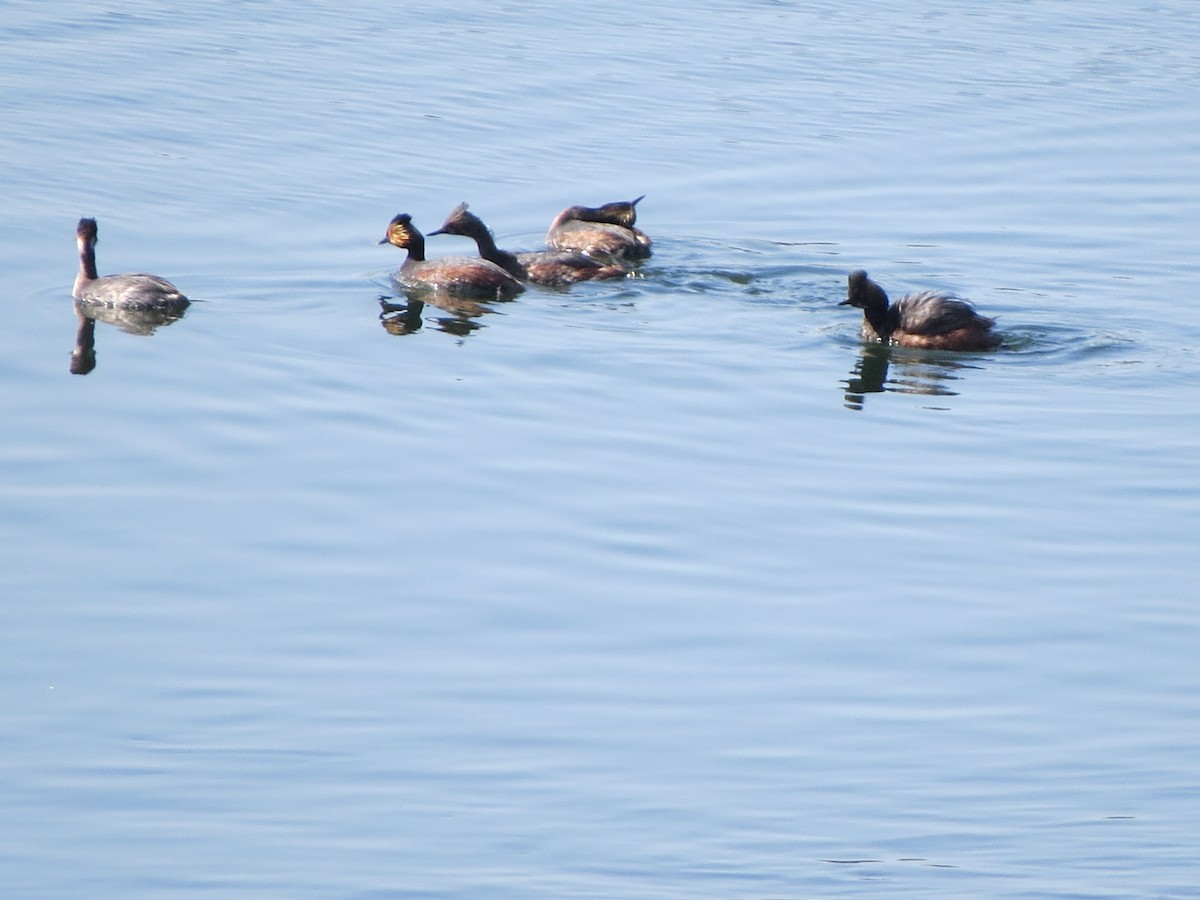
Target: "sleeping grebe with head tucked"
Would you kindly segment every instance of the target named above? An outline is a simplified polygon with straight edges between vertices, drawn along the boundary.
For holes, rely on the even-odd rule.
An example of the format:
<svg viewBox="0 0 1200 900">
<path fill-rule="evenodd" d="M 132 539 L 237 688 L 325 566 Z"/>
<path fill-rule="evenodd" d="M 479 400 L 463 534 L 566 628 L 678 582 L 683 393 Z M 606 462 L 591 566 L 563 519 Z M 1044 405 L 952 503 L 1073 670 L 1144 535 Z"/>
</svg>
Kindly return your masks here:
<svg viewBox="0 0 1200 900">
<path fill-rule="evenodd" d="M 550 225 L 546 238 L 547 246 L 557 250 L 575 250 L 595 256 L 632 260 L 648 258 L 651 254 L 651 239 L 636 226 L 636 205 L 643 199 L 644 195 L 630 201 L 621 201 L 605 204 L 599 207 L 571 206 L 559 213 Z"/>
<path fill-rule="evenodd" d="M 555 250 L 520 252 L 516 253 L 498 248 L 490 231 L 481 219 L 469 211 L 467 203 L 460 203 L 448 216 L 440 228 L 426 236 L 444 234 L 470 237 L 475 241 L 481 257 L 499 266 L 519 280 L 550 286 L 562 286 L 585 280 L 623 277 L 629 274 L 629 269 L 619 261 L 605 262 L 575 250 Z"/>
<path fill-rule="evenodd" d="M 81 267 L 74 283 L 72 296 L 82 303 L 116 308 L 179 311 L 189 304 L 189 299 L 170 282 L 157 276 L 143 273 L 121 274 L 98 277 L 95 258 L 95 248 L 98 238 L 98 228 L 95 218 L 82 218 L 78 221 L 76 238 Z"/>
<path fill-rule="evenodd" d="M 885 291 L 861 269 L 848 275 L 848 298 L 839 304 L 853 306 L 863 310 L 862 337 L 866 340 L 907 347 L 968 351 L 993 349 L 1001 343 L 1001 337 L 993 331 L 994 320 L 979 314 L 970 302 L 948 293 L 933 291 L 924 291 L 906 296 L 891 304 Z"/>
<path fill-rule="evenodd" d="M 457 296 L 503 300 L 510 299 L 523 291 L 525 287 L 508 272 L 494 263 L 480 258 L 464 257 L 443 257 L 430 260 L 425 258 L 425 238 L 412 224 L 410 214 L 399 214 L 390 221 L 384 238 L 379 241 L 407 250 L 407 257 L 395 277 L 406 286 L 438 291 Z"/>
</svg>

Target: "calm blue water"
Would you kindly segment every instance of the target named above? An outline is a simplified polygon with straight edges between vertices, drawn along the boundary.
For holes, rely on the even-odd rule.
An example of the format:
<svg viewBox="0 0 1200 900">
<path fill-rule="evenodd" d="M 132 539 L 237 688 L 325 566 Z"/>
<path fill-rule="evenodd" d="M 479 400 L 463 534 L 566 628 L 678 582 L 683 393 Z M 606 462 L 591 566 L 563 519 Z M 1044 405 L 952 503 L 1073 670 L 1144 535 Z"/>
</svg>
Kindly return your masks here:
<svg viewBox="0 0 1200 900">
<path fill-rule="evenodd" d="M 1200 6 L 1003 0 L 977 10 L 930 0 L 892 12 L 866 2 L 558 5 L 457 2 L 421 10 L 361 3 L 15 3 L 0 9 L 0 263 L 6 276 L 0 379 L 0 894 L 15 897 L 477 898 L 1200 897 L 1200 559 L 1200 333 L 1193 310 L 1200 273 Z M 645 195 L 639 219 L 657 252 L 629 281 L 528 293 L 475 318 L 428 305 L 419 321 L 380 312 L 401 254 L 376 242 L 397 211 L 430 230 L 462 199 L 511 247 L 536 247 L 559 208 Z M 933 355 L 860 346 L 845 273 L 862 266 L 891 291 L 954 289 L 1000 319 L 1006 345 L 992 354 Z M 101 271 L 157 271 L 198 301 L 176 323 L 95 322 L 95 370 L 72 375 L 74 224 L 82 214 L 99 218 Z M 471 250 L 448 236 L 430 241 L 436 254 Z"/>
</svg>

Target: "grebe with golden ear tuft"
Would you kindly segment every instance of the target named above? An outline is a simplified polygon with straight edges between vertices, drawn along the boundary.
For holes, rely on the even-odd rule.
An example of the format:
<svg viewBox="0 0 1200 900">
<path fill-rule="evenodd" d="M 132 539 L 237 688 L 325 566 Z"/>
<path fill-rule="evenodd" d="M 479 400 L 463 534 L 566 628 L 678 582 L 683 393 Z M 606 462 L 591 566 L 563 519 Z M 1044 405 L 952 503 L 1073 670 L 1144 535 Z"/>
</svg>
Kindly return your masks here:
<svg viewBox="0 0 1200 900">
<path fill-rule="evenodd" d="M 432 259 L 425 259 L 425 237 L 412 224 L 410 214 L 399 214 L 390 221 L 385 235 L 380 244 L 388 243 L 407 251 L 406 259 L 396 274 L 397 281 L 408 287 L 436 291 L 455 296 L 502 300 L 510 299 L 523 291 L 524 287 L 519 281 L 501 267 L 484 259 L 468 257 L 444 257 Z"/>
</svg>

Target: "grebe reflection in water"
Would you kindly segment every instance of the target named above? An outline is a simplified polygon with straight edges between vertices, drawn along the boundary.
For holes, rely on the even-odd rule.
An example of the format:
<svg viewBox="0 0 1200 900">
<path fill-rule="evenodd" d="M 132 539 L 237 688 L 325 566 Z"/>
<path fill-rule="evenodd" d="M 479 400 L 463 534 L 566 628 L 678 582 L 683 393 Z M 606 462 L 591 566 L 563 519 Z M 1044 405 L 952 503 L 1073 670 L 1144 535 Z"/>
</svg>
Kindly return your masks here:
<svg viewBox="0 0 1200 900">
<path fill-rule="evenodd" d="M 951 354 L 925 352 L 920 349 L 890 346 L 879 343 L 864 343 L 859 346 L 859 352 L 853 368 L 842 384 L 844 404 L 848 408 L 862 411 L 870 394 L 893 393 L 932 397 L 956 397 L 961 392 L 955 389 L 967 371 L 981 367 L 972 363 L 971 358 Z"/>
<path fill-rule="evenodd" d="M 112 325 L 129 334 L 143 336 L 152 335 L 158 328 L 167 326 L 183 317 L 187 304 L 160 308 L 107 306 L 98 303 L 76 300 L 74 306 L 77 322 L 75 345 L 71 354 L 69 370 L 72 374 L 86 375 L 96 368 L 95 327 L 97 320 Z"/>
</svg>

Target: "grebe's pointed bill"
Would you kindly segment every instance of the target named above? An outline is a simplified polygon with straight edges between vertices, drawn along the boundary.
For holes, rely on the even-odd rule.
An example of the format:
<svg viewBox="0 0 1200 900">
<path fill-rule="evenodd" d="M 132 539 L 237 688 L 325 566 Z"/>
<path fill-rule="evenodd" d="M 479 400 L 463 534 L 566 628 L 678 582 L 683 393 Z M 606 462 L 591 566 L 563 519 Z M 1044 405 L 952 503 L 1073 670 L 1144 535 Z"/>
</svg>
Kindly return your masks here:
<svg viewBox="0 0 1200 900">
<path fill-rule="evenodd" d="M 439 228 L 426 233 L 426 237 L 445 234 L 452 235 L 460 235 L 464 233 L 454 229 L 461 226 L 476 218 L 468 212 L 469 206 L 467 202 L 461 202 L 449 213 Z"/>
</svg>

